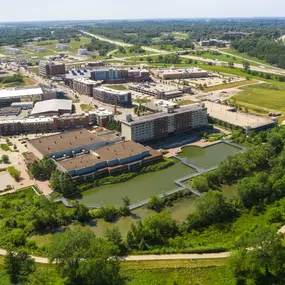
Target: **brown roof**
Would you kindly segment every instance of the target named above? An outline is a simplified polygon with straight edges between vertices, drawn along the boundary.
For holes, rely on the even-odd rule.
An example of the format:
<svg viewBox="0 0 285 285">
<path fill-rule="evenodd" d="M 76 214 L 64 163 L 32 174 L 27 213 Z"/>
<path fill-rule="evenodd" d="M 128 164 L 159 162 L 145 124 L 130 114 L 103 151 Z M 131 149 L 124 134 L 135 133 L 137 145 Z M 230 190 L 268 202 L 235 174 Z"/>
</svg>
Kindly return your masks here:
<svg viewBox="0 0 285 285">
<path fill-rule="evenodd" d="M 94 154 L 90 153 L 90 154 L 81 155 L 71 158 L 59 161 L 58 162 L 61 166 L 67 170 L 82 169 L 96 164 L 103 161 L 107 161 L 129 157 L 140 153 L 148 150 L 147 148 L 137 143 L 130 141 L 123 142 L 117 143 L 110 146 L 105 146 L 101 148 L 92 151 Z"/>
<path fill-rule="evenodd" d="M 92 133 L 85 129 L 75 130 L 76 131 L 65 132 L 60 134 L 52 135 L 40 138 L 28 140 L 28 142 L 44 155 L 50 155 L 57 152 L 68 150 L 93 144 L 94 143 L 99 142 L 104 140 L 104 137 L 100 137 L 92 134 Z"/>
</svg>

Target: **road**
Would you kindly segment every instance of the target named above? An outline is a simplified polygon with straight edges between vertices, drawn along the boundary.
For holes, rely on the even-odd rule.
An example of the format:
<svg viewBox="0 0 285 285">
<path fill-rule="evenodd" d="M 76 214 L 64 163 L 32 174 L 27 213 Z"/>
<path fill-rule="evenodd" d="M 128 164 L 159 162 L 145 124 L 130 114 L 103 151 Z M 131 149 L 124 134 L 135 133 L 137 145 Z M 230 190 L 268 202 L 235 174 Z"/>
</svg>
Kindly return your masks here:
<svg viewBox="0 0 285 285">
<path fill-rule="evenodd" d="M 240 56 L 235 56 L 246 61 L 250 61 L 255 63 L 259 65 L 260 66 L 250 66 L 251 70 L 254 70 L 260 72 L 265 72 L 273 74 L 285 76 L 285 70 L 268 65 L 264 65 L 258 62 L 251 60 L 249 60 Z M 117 41 L 109 39 L 84 31 L 80 30 L 80 32 L 86 35 L 97 38 L 97 39 L 111 43 L 117 45 L 125 47 L 129 47 L 134 45 L 124 43 Z M 196 60 L 208 63 L 213 63 L 217 65 L 223 65 L 227 64 L 226 62 L 214 60 L 212 59 L 207 59 L 202 57 L 187 55 L 180 55 L 181 58 L 185 58 L 189 59 Z M 151 56 L 165 54 L 177 53 L 176 51 L 172 52 L 157 49 L 144 46 L 140 47 L 147 51 L 151 51 L 157 53 L 152 55 L 153 54 L 145 55 L 146 56 Z M 124 61 L 130 58 L 133 58 L 134 56 L 130 57 L 118 58 L 112 58 L 115 59 Z M 243 64 L 239 64 L 235 63 L 235 67 L 239 68 L 243 68 Z M 222 53 L 227 54 L 227 53 L 220 50 L 217 50 Z"/>
<path fill-rule="evenodd" d="M 125 257 L 121 257 L 120 260 L 123 261 L 147 261 L 168 260 L 181 260 L 202 259 L 214 259 L 225 258 L 229 257 L 230 253 L 228 252 L 223 252 L 221 253 L 216 253 L 194 254 L 178 254 L 156 255 L 130 255 Z M 48 264 L 49 262 L 48 258 L 35 256 L 31 256 L 35 261 L 35 262 L 39 263 Z M 7 253 L 7 251 L 3 249 L 0 249 L 0 255 L 5 256 Z"/>
</svg>

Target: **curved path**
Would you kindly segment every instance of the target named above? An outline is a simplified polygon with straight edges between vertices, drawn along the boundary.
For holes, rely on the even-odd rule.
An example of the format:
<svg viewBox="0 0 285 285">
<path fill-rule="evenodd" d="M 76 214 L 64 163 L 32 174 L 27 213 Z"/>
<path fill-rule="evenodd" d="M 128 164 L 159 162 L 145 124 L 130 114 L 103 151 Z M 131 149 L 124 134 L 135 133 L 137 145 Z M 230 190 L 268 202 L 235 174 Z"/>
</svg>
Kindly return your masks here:
<svg viewBox="0 0 285 285">
<path fill-rule="evenodd" d="M 219 253 L 215 253 L 195 254 L 177 254 L 155 255 L 132 255 L 119 258 L 123 261 L 145 261 L 166 260 L 177 260 L 206 259 L 211 259 L 226 258 L 231 254 L 228 252 L 223 252 Z M 48 258 L 45 257 L 31 256 L 35 261 L 35 262 L 39 263 L 48 264 L 49 262 Z M 7 251 L 3 249 L 0 249 L 0 255 L 6 256 L 7 252 Z"/>
</svg>

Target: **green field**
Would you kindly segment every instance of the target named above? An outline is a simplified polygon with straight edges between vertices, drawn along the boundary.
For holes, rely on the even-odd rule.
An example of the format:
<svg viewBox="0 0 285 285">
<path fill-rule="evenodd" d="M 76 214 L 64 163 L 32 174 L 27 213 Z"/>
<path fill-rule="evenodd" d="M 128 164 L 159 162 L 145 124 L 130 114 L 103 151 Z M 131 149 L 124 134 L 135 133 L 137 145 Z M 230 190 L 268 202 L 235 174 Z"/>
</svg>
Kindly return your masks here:
<svg viewBox="0 0 285 285">
<path fill-rule="evenodd" d="M 188 34 L 187 33 L 179 32 L 173 32 L 172 35 L 173 35 L 175 39 L 187 39 L 188 38 Z"/>
<path fill-rule="evenodd" d="M 143 285 L 147 284 L 154 285 L 171 285 L 175 284 L 182 285 L 186 284 L 201 285 L 234 285 L 235 283 L 234 279 L 229 270 L 225 265 L 225 259 L 213 259 L 211 260 L 179 260 L 157 261 L 125 262 L 121 264 L 123 275 L 127 277 L 128 281 L 127 285 Z"/>
<path fill-rule="evenodd" d="M 87 104 L 80 104 L 80 106 L 83 112 L 84 111 L 91 111 L 95 109 L 91 106 Z"/>
<path fill-rule="evenodd" d="M 0 88 L 7 88 L 18 87 L 34 85 L 37 83 L 32 79 L 28 77 L 23 77 L 24 82 L 13 82 L 4 84 L 0 83 Z"/>
<path fill-rule="evenodd" d="M 245 59 L 252 60 L 257 62 L 261 64 L 270 65 L 270 64 L 263 60 L 257 59 L 259 58 L 252 57 L 248 55 L 245 53 L 240 53 L 237 51 L 233 49 L 229 48 L 227 49 L 222 49 L 222 51 L 226 52 L 233 55 L 234 56 L 239 56 L 244 58 Z"/>
<path fill-rule="evenodd" d="M 242 92 L 235 96 L 237 102 L 247 103 L 261 107 L 281 111 L 285 111 L 285 87 L 278 86 L 269 84 L 256 84 L 258 85 L 242 87 Z"/>
<path fill-rule="evenodd" d="M 220 90 L 232 88 L 238 87 L 240 86 L 254 84 L 258 82 L 255 80 L 245 80 L 243 81 L 237 82 L 233 82 L 217 85 L 205 88 L 205 90 L 203 91 L 207 92 Z"/>
<path fill-rule="evenodd" d="M 104 86 L 114 90 L 123 91 L 128 90 L 127 86 L 125 85 L 120 85 L 114 84 L 116 85 L 110 84 L 112 85 L 106 85 Z"/>
<path fill-rule="evenodd" d="M 211 59 L 221 61 L 227 62 L 231 62 L 241 64 L 245 61 L 234 56 L 228 56 L 224 54 L 216 55 L 214 55 L 210 52 L 206 52 L 199 55 L 194 54 L 196 53 L 190 53 L 189 55 L 193 56 L 202 57 L 206 59 Z M 254 65 L 256 64 L 251 64 Z"/>
</svg>

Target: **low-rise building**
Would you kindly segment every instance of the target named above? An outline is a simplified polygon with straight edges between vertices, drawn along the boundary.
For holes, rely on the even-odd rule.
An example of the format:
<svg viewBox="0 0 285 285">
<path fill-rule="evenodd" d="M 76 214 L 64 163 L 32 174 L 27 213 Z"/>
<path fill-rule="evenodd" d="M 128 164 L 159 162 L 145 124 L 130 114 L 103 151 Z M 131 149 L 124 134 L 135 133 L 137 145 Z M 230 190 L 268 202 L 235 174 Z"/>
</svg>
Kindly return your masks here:
<svg viewBox="0 0 285 285">
<path fill-rule="evenodd" d="M 50 116 L 66 114 L 71 114 L 72 112 L 72 102 L 71 100 L 59 99 L 52 99 L 45 101 L 37 102 L 32 110 L 30 115 L 35 117 L 38 116 Z"/>
<path fill-rule="evenodd" d="M 194 78 L 198 78 L 207 77 L 209 76 L 208 72 L 199 68 L 195 67 L 180 69 L 181 68 L 176 69 L 175 67 L 171 67 L 170 69 L 159 69 L 153 70 L 155 76 L 159 77 L 164 80 L 184 79 Z"/>
<path fill-rule="evenodd" d="M 277 124 L 277 120 L 270 118 L 256 115 L 248 113 L 244 113 L 239 111 L 234 107 L 229 106 L 216 103 L 208 101 L 206 101 L 202 103 L 204 104 L 208 110 L 209 118 L 212 119 L 220 124 L 222 123 L 226 123 L 229 125 L 239 127 L 247 131 L 251 130 L 256 131 L 267 129 L 273 127 Z"/>
<path fill-rule="evenodd" d="M 4 47 L 4 51 L 10 54 L 22 54 L 23 53 L 22 50 L 18 49 L 19 48 L 8 47 Z"/>
<path fill-rule="evenodd" d="M 127 91 L 122 91 L 116 90 L 101 86 L 103 87 L 95 87 L 93 90 L 93 98 L 102 102 L 114 105 L 120 106 L 124 106 L 124 107 L 133 105 L 132 104 L 132 96 L 130 91 L 126 90 Z"/>
<path fill-rule="evenodd" d="M 162 158 L 162 155 L 148 147 L 129 141 L 123 141 L 121 137 L 117 136 L 114 132 L 108 130 L 94 134 L 84 129 L 82 129 L 30 140 L 27 140 L 28 152 L 33 154 L 36 158 L 41 159 L 46 156 L 53 159 L 60 170 L 68 173 L 75 178 L 82 176 L 85 178 L 104 173 L 112 175 L 119 172 L 132 171 L 146 164 Z"/>
<path fill-rule="evenodd" d="M 207 109 L 201 105 L 197 104 L 188 107 L 174 108 L 167 108 L 167 110 L 149 115 L 132 118 L 129 114 L 125 120 L 121 122 L 122 130 L 122 134 L 126 139 L 135 141 L 140 142 L 158 139 L 165 137 L 172 133 L 184 132 L 196 129 L 202 127 L 206 126 L 208 124 Z"/>
<path fill-rule="evenodd" d="M 56 48 L 59 49 L 68 49 L 68 45 L 66 44 L 58 43 L 60 44 L 56 44 Z"/>
<path fill-rule="evenodd" d="M 81 49 L 78 49 L 78 55 L 82 55 L 80 56 L 84 55 L 88 55 L 88 50 L 83 48 L 79 48 Z"/>
<path fill-rule="evenodd" d="M 65 75 L 65 64 L 64 62 L 60 62 L 50 61 L 41 60 L 39 64 L 39 74 L 42 76 L 52 78 L 50 77 L 58 76 L 62 75 L 61 76 Z"/>
<path fill-rule="evenodd" d="M 26 48 L 29 50 L 36 52 L 45 52 L 45 48 L 38 46 L 31 45 L 27 45 Z"/>
<path fill-rule="evenodd" d="M 144 83 L 140 84 L 137 84 L 129 85 L 129 89 L 133 91 L 137 92 L 150 96 L 152 96 L 157 99 L 165 99 L 167 100 L 175 98 L 180 97 L 185 93 L 191 93 L 191 87 L 186 86 L 182 88 L 178 88 L 166 85 L 154 83 L 142 84 Z"/>
<path fill-rule="evenodd" d="M 85 113 L 77 114 L 65 114 L 58 116 L 46 116 L 23 118 L 8 118 L 4 120 L 0 120 L 0 135 L 11 135 L 25 133 L 54 132 L 59 131 L 70 130 L 75 129 L 86 128 L 96 125 L 94 126 L 106 127 L 108 123 L 114 119 L 113 113 L 108 111 L 103 108 L 100 108 L 97 110 Z"/>
</svg>

